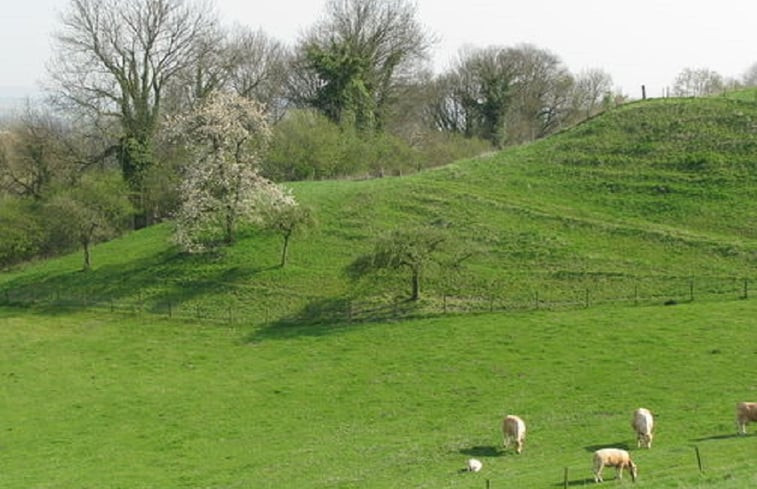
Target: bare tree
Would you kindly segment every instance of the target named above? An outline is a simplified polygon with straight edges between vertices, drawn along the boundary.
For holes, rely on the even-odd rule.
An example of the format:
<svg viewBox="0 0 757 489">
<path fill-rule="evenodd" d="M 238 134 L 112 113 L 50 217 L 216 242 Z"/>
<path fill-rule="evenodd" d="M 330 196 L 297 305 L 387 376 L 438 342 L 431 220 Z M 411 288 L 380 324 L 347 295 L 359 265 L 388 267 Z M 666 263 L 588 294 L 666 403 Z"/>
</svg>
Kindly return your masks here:
<svg viewBox="0 0 757 489">
<path fill-rule="evenodd" d="M 586 118 L 592 116 L 603 107 L 603 101 L 607 100 L 612 94 L 612 77 L 606 72 L 600 69 L 589 69 L 580 72 L 575 78 L 573 98 L 574 109 L 581 118 Z"/>
<path fill-rule="evenodd" d="M 38 201 L 42 199 L 55 181 L 63 181 L 75 171 L 76 154 L 71 150 L 69 129 L 65 123 L 48 112 L 36 110 L 27 104 L 25 111 L 0 140 L 0 188 L 13 195 L 31 198 Z"/>
<path fill-rule="evenodd" d="M 557 56 L 527 44 L 509 48 L 494 47 L 464 51 L 453 70 L 439 78 L 437 88 L 439 94 L 431 110 L 438 128 L 462 133 L 469 137 L 478 136 L 488 140 L 498 146 L 508 143 L 517 143 L 545 136 L 557 129 L 565 122 L 570 112 L 574 80 Z"/>
<path fill-rule="evenodd" d="M 757 86 L 757 61 L 748 67 L 743 73 L 741 78 L 741 82 L 744 86 L 748 87 L 752 87 Z"/>
<path fill-rule="evenodd" d="M 569 110 L 571 93 L 574 79 L 557 55 L 529 44 L 523 44 L 507 49 L 507 55 L 516 74 L 513 84 L 513 93 L 512 106 L 509 112 L 507 124 L 509 129 L 508 142 L 515 143 L 541 138 L 560 128 Z"/>
<path fill-rule="evenodd" d="M 54 84 L 54 97 L 57 102 L 86 114 L 94 119 L 111 118 L 117 120 L 120 131 L 115 145 L 123 174 L 133 191 L 139 192 L 143 172 L 152 165 L 151 144 L 159 121 L 164 91 L 173 78 L 196 62 L 198 54 L 197 39 L 207 39 L 215 18 L 207 9 L 190 6 L 182 0 L 71 0 L 61 19 L 61 27 L 55 38 L 55 55 L 49 66 L 49 72 Z"/>
<path fill-rule="evenodd" d="M 281 116 L 282 102 L 287 75 L 287 66 L 290 55 L 282 43 L 270 37 L 261 30 L 254 31 L 247 28 L 238 27 L 231 31 L 228 48 L 230 57 L 229 70 L 229 88 L 242 97 L 254 100 L 262 103 L 268 113 L 276 120 Z"/>
<path fill-rule="evenodd" d="M 724 81 L 722 76 L 715 71 L 705 68 L 684 68 L 677 76 L 674 82 L 673 91 L 674 95 L 679 97 L 694 96 L 692 97 L 710 95 L 723 90 L 724 86 Z"/>
</svg>

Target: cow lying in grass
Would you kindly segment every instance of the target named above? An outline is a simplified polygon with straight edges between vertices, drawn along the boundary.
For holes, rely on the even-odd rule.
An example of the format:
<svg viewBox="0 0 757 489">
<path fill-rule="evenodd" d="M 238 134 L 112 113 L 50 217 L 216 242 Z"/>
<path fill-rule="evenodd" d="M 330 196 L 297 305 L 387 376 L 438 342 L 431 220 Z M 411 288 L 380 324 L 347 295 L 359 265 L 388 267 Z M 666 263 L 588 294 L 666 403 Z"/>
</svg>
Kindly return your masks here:
<svg viewBox="0 0 757 489">
<path fill-rule="evenodd" d="M 628 470 L 634 483 L 638 474 L 637 467 L 631 459 L 629 453 L 625 450 L 614 448 L 606 448 L 595 451 L 593 455 L 593 465 L 594 479 L 597 483 L 603 481 L 602 475 L 602 471 L 605 466 L 615 467 L 617 472 L 617 479 L 622 480 L 624 468 Z"/>
<path fill-rule="evenodd" d="M 746 436 L 746 426 L 751 421 L 757 421 L 757 402 L 740 402 L 737 406 L 737 417 L 738 433 Z"/>
<path fill-rule="evenodd" d="M 504 420 L 502 426 L 504 438 L 504 447 L 507 448 L 513 444 L 515 445 L 516 453 L 520 454 L 522 451 L 526 434 L 526 426 L 524 422 L 520 417 L 513 415 L 507 415 Z"/>
<path fill-rule="evenodd" d="M 651 413 L 648 409 L 640 408 L 634 412 L 631 424 L 637 436 L 637 447 L 651 448 L 653 437 L 653 433 L 654 421 Z"/>
</svg>

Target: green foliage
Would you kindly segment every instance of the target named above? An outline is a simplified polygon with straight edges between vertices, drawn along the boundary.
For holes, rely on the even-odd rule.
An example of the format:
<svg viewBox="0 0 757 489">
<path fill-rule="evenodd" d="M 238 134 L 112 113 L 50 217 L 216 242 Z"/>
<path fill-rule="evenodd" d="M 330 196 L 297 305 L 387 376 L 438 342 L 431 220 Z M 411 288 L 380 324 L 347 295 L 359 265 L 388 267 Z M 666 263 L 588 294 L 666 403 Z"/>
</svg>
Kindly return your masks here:
<svg viewBox="0 0 757 489">
<path fill-rule="evenodd" d="M 437 254 L 445 243 L 449 240 L 449 236 L 440 229 L 432 227 L 418 227 L 416 228 L 401 228 L 392 230 L 377 238 L 375 244 L 373 252 L 369 255 L 359 258 L 348 267 L 348 272 L 354 277 L 358 278 L 377 269 L 405 269 L 411 274 L 411 287 L 410 300 L 415 301 L 420 300 L 421 280 L 425 270 L 432 262 L 437 261 Z"/>
<path fill-rule="evenodd" d="M 261 165 L 262 174 L 275 181 L 315 180 L 349 174 L 350 169 L 343 168 L 342 153 L 342 130 L 320 113 L 304 110 L 296 110 L 291 112 L 273 128 L 271 148 Z"/>
<path fill-rule="evenodd" d="M 374 89 L 369 78 L 371 60 L 364 55 L 355 51 L 345 42 L 338 43 L 332 39 L 330 46 L 324 47 L 313 44 L 306 47 L 306 56 L 310 67 L 317 75 L 322 82 L 312 102 L 313 107 L 319 110 L 335 123 L 361 130 L 372 130 L 375 125 L 375 114 L 376 106 L 373 96 Z"/>
<path fill-rule="evenodd" d="M 84 269 L 91 268 L 90 247 L 97 242 L 110 239 L 118 235 L 128 224 L 128 219 L 133 209 L 128 199 L 129 193 L 121 177 L 113 172 L 85 173 L 76 185 L 58 190 L 46 204 L 49 229 L 53 235 L 64 237 L 67 241 L 79 244 L 84 251 Z"/>
<path fill-rule="evenodd" d="M 396 175 L 406 174 L 425 168 L 440 166 L 464 157 L 474 156 L 490 150 L 491 146 L 486 141 L 465 138 L 461 135 L 432 132 L 420 134 L 411 145 L 406 138 L 384 132 L 362 132 L 346 127 L 340 127 L 317 112 L 305 110 L 296 110 L 291 112 L 273 128 L 271 147 L 261 165 L 261 174 L 275 181 L 321 180 L 331 178 Z"/>
<path fill-rule="evenodd" d="M 294 234 L 304 232 L 309 228 L 315 226 L 315 218 L 311 209 L 294 203 L 293 205 L 279 206 L 272 206 L 266 209 L 263 219 L 263 226 L 268 229 L 273 231 L 283 238 L 280 266 L 283 267 L 287 264 L 288 254 L 290 240 Z"/>
<path fill-rule="evenodd" d="M 20 198 L 7 197 L 0 200 L 0 269 L 32 258 L 39 255 L 43 250 L 45 239 L 45 231 L 35 204 Z"/>
</svg>

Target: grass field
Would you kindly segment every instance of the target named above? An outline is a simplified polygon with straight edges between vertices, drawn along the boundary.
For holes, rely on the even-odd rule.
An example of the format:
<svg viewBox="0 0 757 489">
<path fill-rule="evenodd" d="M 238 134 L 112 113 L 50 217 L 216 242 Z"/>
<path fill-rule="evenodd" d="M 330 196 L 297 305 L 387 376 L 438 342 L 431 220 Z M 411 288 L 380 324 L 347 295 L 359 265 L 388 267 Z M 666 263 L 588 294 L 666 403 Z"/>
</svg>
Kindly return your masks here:
<svg viewBox="0 0 757 489">
<path fill-rule="evenodd" d="M 629 447 L 640 468 L 639 488 L 745 488 L 757 485 L 757 435 L 735 437 L 735 402 L 757 397 L 754 365 L 757 341 L 757 302 L 751 300 L 705 304 L 466 316 L 393 323 L 313 328 L 227 327 L 165 321 L 150 322 L 138 317 L 0 309 L 2 412 L 0 416 L 0 485 L 7 489 L 66 488 L 484 488 L 488 478 L 492 487 L 561 487 L 566 466 L 570 486 L 591 484 L 590 451 L 603 446 Z M 504 413 L 518 413 L 527 421 L 529 433 L 523 455 L 502 450 L 499 426 Z M 650 451 L 636 449 L 629 422 L 633 408 L 648 406 L 657 415 L 656 441 Z M 476 474 L 460 472 L 469 456 L 483 460 L 484 470 Z M 699 474 L 694 447 L 699 448 L 705 473 Z"/>
<path fill-rule="evenodd" d="M 410 176 L 359 181 L 302 182 L 291 185 L 301 203 L 313 208 L 319 226 L 293 240 L 289 265 L 278 268 L 280 238 L 256 229 L 243 229 L 235 245 L 210 255 L 185 255 L 171 244 L 171 223 L 160 224 L 94 247 L 92 271 L 83 273 L 80 253 L 28 264 L 0 274 L 0 487 L 12 489 L 430 488 L 563 488 L 566 467 L 569 487 L 591 485 L 591 451 L 609 445 L 631 448 L 641 470 L 638 487 L 725 489 L 757 488 L 757 436 L 735 437 L 735 402 L 757 399 L 757 303 L 754 299 L 757 280 L 757 91 L 727 98 L 652 100 L 625 105 L 542 141 Z M 354 280 L 345 271 L 385 231 L 419 225 L 444 229 L 457 249 L 472 252 L 461 269 L 428 268 L 418 303 L 406 302 L 409 287 L 407 273 L 382 273 Z M 653 450 L 636 450 L 629 423 L 632 411 L 643 405 L 657 414 L 658 430 Z M 502 451 L 499 424 L 506 413 L 521 414 L 530 433 L 522 456 Z M 409 312 L 351 318 L 354 303 Z M 460 472 L 469 456 L 483 459 L 484 471 L 474 474 Z M 478 311 L 460 315 L 441 313 L 450 301 L 451 311 Z M 705 472 L 700 474 L 694 448 L 698 447 Z"/>
</svg>

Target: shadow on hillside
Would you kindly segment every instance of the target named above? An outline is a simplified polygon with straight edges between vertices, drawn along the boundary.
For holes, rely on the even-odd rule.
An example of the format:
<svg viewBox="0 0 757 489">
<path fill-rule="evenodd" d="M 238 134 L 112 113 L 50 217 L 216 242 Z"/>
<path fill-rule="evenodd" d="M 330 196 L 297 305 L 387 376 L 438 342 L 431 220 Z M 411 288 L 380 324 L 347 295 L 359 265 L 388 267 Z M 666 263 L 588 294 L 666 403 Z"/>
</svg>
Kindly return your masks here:
<svg viewBox="0 0 757 489">
<path fill-rule="evenodd" d="M 357 306 L 353 299 L 346 297 L 333 297 L 311 301 L 295 314 L 269 323 L 260 328 L 247 339 L 252 342 L 268 339 L 284 339 L 301 336 L 321 336 L 345 331 L 361 324 L 396 321 L 412 318 L 429 317 L 421 312 L 417 303 L 408 300 L 387 304 L 376 304 L 369 306 Z"/>
<path fill-rule="evenodd" d="M 593 453 L 597 450 L 605 448 L 617 448 L 625 450 L 630 450 L 631 448 L 627 441 L 620 441 L 616 442 L 600 444 L 589 445 L 583 447 L 585 451 Z"/>
<path fill-rule="evenodd" d="M 585 478 L 583 479 L 576 479 L 567 481 L 567 486 L 571 487 L 574 486 L 582 486 L 589 485 L 594 486 L 595 482 L 593 478 Z M 553 484 L 553 486 L 560 487 L 565 487 L 565 482 L 561 480 L 561 482 Z M 611 480 L 611 478 L 604 479 L 607 481 Z"/>
<path fill-rule="evenodd" d="M 730 434 L 724 434 L 714 435 L 703 437 L 693 439 L 690 441 L 699 442 L 709 441 L 716 440 L 721 440 L 737 438 L 749 436 L 751 435 L 740 435 L 736 433 Z"/>
<path fill-rule="evenodd" d="M 94 305 L 108 306 L 113 309 L 138 308 L 146 312 L 162 314 L 168 309 L 207 295 L 233 293 L 239 288 L 239 283 L 248 282 L 257 274 L 277 267 L 242 267 L 213 269 L 212 261 L 221 260 L 220 256 L 190 255 L 174 250 L 165 250 L 133 260 L 113 265 L 96 266 L 92 271 L 73 270 L 44 276 L 30 274 L 7 282 L 1 287 L 6 296 L 0 298 L 12 306 L 32 306 L 41 313 L 55 315 L 63 310 L 86 309 Z"/>
<path fill-rule="evenodd" d="M 499 457 L 505 455 L 505 452 L 500 450 L 498 446 L 484 445 L 480 446 L 475 446 L 468 448 L 459 449 L 459 453 L 467 456 L 476 457 Z"/>
</svg>

